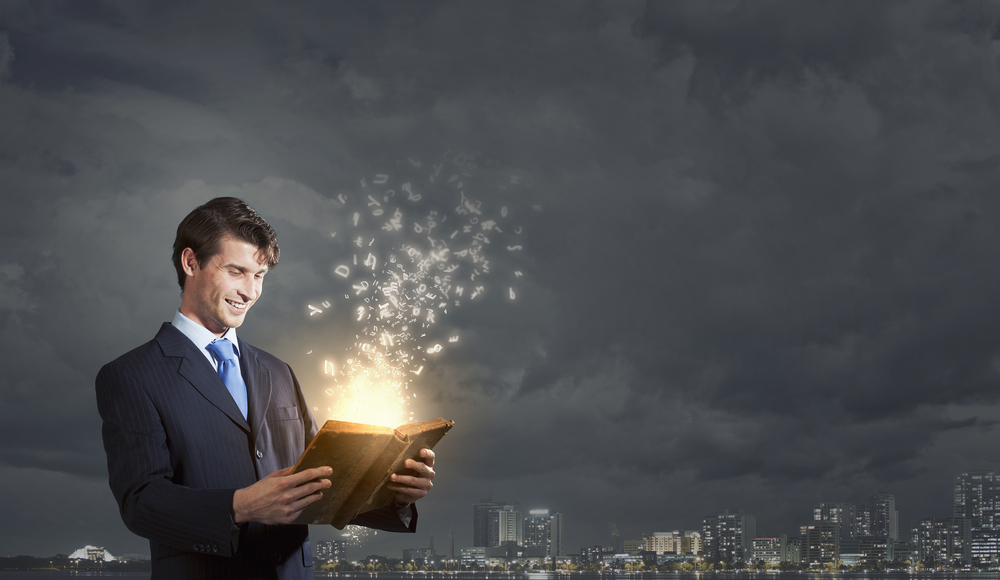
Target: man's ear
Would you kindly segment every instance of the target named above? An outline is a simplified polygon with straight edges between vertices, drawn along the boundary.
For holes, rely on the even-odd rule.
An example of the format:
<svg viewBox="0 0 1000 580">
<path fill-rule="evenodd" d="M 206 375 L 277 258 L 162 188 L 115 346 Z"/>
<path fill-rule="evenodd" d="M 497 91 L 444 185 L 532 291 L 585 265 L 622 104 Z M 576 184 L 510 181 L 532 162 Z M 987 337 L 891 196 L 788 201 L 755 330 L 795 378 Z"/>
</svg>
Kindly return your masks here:
<svg viewBox="0 0 1000 580">
<path fill-rule="evenodd" d="M 189 276 L 194 276 L 195 272 L 199 268 L 196 256 L 194 252 L 191 248 L 185 248 L 182 252 L 180 262 L 185 274 Z"/>
</svg>

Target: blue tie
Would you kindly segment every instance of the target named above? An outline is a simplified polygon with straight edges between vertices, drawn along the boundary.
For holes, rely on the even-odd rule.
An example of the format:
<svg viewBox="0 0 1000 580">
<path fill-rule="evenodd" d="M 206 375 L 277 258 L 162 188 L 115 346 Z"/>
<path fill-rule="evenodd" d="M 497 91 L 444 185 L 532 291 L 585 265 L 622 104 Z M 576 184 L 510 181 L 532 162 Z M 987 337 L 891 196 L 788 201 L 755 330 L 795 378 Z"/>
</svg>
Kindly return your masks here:
<svg viewBox="0 0 1000 580">
<path fill-rule="evenodd" d="M 238 406 L 245 420 L 248 414 L 247 397 L 247 390 L 239 369 L 239 363 L 234 345 L 227 339 L 217 339 L 208 345 L 208 349 L 215 354 L 218 361 L 218 373 Z"/>
</svg>

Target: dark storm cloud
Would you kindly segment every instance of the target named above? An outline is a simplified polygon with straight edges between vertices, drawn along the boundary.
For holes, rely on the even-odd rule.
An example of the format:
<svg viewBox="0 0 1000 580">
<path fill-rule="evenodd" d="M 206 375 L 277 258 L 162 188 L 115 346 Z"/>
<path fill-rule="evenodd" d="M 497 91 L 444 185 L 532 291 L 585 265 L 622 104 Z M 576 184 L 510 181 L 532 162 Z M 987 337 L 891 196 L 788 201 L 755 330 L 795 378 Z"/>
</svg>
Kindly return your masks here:
<svg viewBox="0 0 1000 580">
<path fill-rule="evenodd" d="M 615 3 L 234 3 L 28 2 L 0 6 L 0 172 L 6 185 L 0 223 L 0 342 L 4 348 L 0 459 L 4 471 L 32 483 L 11 487 L 7 498 L 71 487 L 97 502 L 105 467 L 91 385 L 99 365 L 150 338 L 179 302 L 168 251 L 176 224 L 192 207 L 215 195 L 236 194 L 249 200 L 278 230 L 283 257 L 240 335 L 289 361 L 314 401 L 323 399 L 322 356 L 336 357 L 351 340 L 350 317 L 332 269 L 349 251 L 350 218 L 335 197 L 360 195 L 360 179 L 382 173 L 409 180 L 425 194 L 424 204 L 400 205 L 408 221 L 430 208 L 453 209 L 456 193 L 413 168 L 473 155 L 478 165 L 464 189 L 493 213 L 506 206 L 524 231 L 522 256 L 496 253 L 487 299 L 453 311 L 440 326 L 463 336 L 416 384 L 419 414 L 456 419 L 456 437 L 441 442 L 441 481 L 421 514 L 421 525 L 439 536 L 455 525 L 456 546 L 470 543 L 469 503 L 488 495 L 567 513 L 568 550 L 606 541 L 606 521 L 616 521 L 628 539 L 644 531 L 699 527 L 701 518 L 724 508 L 749 510 L 768 533 L 794 533 L 816 501 L 860 501 L 880 487 L 896 492 L 903 520 L 947 513 L 948 481 L 956 470 L 994 466 L 998 365 L 997 185 L 997 4 L 948 3 L 635 2 Z M 11 550 L 49 555 L 81 547 L 48 544 L 43 526 L 3 541 Z M 113 517 L 105 517 L 105 536 L 79 539 L 123 552 L 145 551 Z M 391 554 L 426 541 L 381 537 L 369 550 Z M 514 268 L 522 269 L 516 302 L 501 299 Z M 309 317 L 305 304 L 334 300 L 325 318 Z M 0 509 L 26 522 L 34 521 L 13 504 Z"/>
</svg>

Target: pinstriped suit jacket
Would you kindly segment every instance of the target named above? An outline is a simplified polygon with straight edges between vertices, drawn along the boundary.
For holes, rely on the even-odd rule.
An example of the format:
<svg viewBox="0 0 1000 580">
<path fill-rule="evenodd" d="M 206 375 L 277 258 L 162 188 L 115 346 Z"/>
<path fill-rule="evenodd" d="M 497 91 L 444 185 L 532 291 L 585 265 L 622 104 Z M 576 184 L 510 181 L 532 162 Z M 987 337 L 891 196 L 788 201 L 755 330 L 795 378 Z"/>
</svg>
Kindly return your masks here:
<svg viewBox="0 0 1000 580">
<path fill-rule="evenodd" d="M 246 421 L 217 373 L 189 339 L 166 322 L 154 339 L 104 366 L 96 378 L 97 403 L 103 422 L 103 439 L 108 461 L 109 481 L 127 528 L 149 540 L 153 567 L 152 579 L 213 578 L 254 579 L 290 579 L 313 578 L 307 525 L 269 526 L 252 522 L 239 527 L 232 523 L 231 508 L 235 490 L 252 484 L 276 470 L 293 465 L 317 430 L 293 373 L 285 362 L 240 340 L 241 368 L 248 390 L 248 417 Z M 416 510 L 407 529 L 392 508 L 361 514 L 353 523 L 390 531 L 414 532 L 416 524 Z"/>
</svg>

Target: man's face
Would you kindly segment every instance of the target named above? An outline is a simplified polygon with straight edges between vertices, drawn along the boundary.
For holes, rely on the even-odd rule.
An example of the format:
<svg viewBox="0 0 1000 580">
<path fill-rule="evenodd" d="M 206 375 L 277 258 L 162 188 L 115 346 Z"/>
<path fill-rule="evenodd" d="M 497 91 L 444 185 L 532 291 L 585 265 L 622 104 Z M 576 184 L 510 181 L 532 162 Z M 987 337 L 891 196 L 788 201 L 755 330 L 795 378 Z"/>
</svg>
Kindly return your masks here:
<svg viewBox="0 0 1000 580">
<path fill-rule="evenodd" d="M 189 248 L 184 250 L 181 257 L 181 262 L 187 276 L 182 297 L 181 313 L 221 337 L 230 327 L 239 327 L 243 322 L 246 313 L 261 294 L 263 278 L 268 269 L 257 247 L 227 235 L 221 240 L 218 253 L 205 263 L 203 268 L 199 266 L 193 251 Z"/>
</svg>

